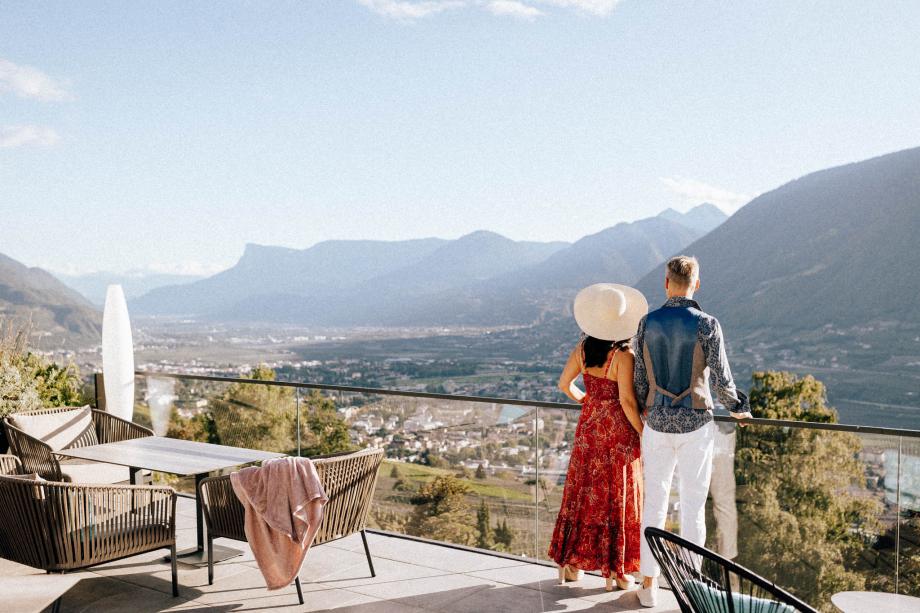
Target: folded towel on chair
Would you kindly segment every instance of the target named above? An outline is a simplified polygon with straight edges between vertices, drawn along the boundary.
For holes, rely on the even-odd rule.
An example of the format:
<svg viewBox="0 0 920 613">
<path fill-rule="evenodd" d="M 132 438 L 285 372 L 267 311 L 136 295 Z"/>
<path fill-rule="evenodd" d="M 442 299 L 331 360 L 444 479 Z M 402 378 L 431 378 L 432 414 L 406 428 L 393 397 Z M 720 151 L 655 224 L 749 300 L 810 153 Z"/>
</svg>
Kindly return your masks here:
<svg viewBox="0 0 920 613">
<path fill-rule="evenodd" d="M 259 467 L 250 467 L 231 474 L 230 479 L 234 491 L 245 509 L 245 534 L 269 589 L 277 589 L 290 585 L 297 576 L 323 518 L 324 506 L 328 500 L 312 461 L 306 458 L 283 457 L 266 461 Z"/>
</svg>

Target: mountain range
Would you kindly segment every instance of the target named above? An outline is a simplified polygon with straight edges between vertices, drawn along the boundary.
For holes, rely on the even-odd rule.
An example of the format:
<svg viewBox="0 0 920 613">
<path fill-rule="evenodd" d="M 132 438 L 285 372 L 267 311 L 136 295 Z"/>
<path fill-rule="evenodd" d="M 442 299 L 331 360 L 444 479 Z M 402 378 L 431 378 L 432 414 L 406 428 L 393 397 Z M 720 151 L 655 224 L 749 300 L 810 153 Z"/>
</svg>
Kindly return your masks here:
<svg viewBox="0 0 920 613">
<path fill-rule="evenodd" d="M 98 307 L 103 307 L 108 286 L 114 284 L 121 285 L 127 299 L 137 298 L 158 287 L 190 283 L 204 278 L 203 276 L 157 273 L 141 270 L 118 273 L 103 271 L 81 274 L 75 274 L 53 273 L 57 278 Z"/>
<path fill-rule="evenodd" d="M 40 349 L 51 349 L 66 343 L 76 342 L 80 343 L 101 342 L 101 315 L 88 300 L 43 269 L 27 266 L 0 253 L 0 321 L 18 326 L 30 323 L 35 337 L 33 347 Z"/>
<path fill-rule="evenodd" d="M 405 241 L 327 241 L 302 250 L 248 244 L 238 264 L 226 271 L 193 283 L 158 288 L 131 302 L 132 309 L 139 313 L 250 321 L 281 321 L 321 325 L 424 325 L 533 323 L 545 312 L 565 309 L 571 289 L 599 281 L 633 282 L 669 255 L 706 233 L 727 217 L 714 205 L 702 204 L 683 214 L 670 209 L 658 216 L 630 223 L 621 223 L 571 243 L 514 241 L 493 232 L 477 231 L 454 240 L 424 239 Z"/>
<path fill-rule="evenodd" d="M 727 325 L 741 332 L 805 331 L 826 327 L 844 328 L 878 322 L 920 323 L 920 303 L 917 299 L 920 271 L 916 256 L 917 233 L 920 228 L 920 147 L 812 173 L 757 197 L 708 234 L 689 244 L 684 250 L 700 258 L 702 271 L 699 298 Z M 637 287 L 648 295 L 659 294 L 664 272 L 661 264 L 638 281 Z"/>
</svg>

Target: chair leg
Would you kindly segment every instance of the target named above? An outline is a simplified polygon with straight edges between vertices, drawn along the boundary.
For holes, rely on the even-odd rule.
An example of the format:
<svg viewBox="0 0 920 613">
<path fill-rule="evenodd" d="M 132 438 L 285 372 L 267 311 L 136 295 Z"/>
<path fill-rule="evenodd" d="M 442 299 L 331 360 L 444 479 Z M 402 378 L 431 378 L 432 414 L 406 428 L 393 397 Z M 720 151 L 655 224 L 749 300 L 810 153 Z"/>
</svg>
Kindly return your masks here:
<svg viewBox="0 0 920 613">
<path fill-rule="evenodd" d="M 177 570 L 177 551 L 175 541 L 171 546 L 171 565 L 172 589 L 173 597 L 179 597 Z"/>
<path fill-rule="evenodd" d="M 369 550 L 368 543 L 365 531 L 361 530 L 360 532 L 362 539 L 365 552 L 371 575 L 371 577 L 376 577 L 376 575 L 371 555 Z"/>
<path fill-rule="evenodd" d="M 209 532 L 208 537 L 207 549 L 208 561 L 208 584 L 213 585 L 214 572 L 213 553 L 213 539 Z"/>
<path fill-rule="evenodd" d="M 299 602 L 299 604 L 304 605 L 304 600 L 300 581 L 299 576 L 295 578 L 295 584 L 297 591 Z"/>
</svg>

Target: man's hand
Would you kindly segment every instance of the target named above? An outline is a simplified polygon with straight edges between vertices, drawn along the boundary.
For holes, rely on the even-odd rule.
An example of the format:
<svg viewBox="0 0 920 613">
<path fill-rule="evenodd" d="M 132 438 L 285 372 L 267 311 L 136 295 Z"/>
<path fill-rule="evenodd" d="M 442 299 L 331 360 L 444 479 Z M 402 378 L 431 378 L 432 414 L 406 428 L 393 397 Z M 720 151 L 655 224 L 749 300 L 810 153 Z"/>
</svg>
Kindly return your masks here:
<svg viewBox="0 0 920 613">
<path fill-rule="evenodd" d="M 739 422 L 738 426 L 744 428 L 747 424 L 742 420 L 752 419 L 753 417 L 750 411 L 737 413 L 735 412 L 730 412 L 730 414 L 735 420 Z"/>
</svg>

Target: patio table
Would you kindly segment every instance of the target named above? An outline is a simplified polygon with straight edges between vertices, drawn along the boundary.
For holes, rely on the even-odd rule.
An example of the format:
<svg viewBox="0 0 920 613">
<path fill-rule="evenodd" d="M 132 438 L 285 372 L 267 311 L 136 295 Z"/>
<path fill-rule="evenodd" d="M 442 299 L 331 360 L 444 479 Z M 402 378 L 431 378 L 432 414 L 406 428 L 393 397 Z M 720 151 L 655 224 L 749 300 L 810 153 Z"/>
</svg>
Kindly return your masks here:
<svg viewBox="0 0 920 613">
<path fill-rule="evenodd" d="M 285 456 L 284 454 L 177 439 L 154 436 L 116 442 L 62 450 L 54 453 L 64 456 L 125 466 L 130 469 L 131 484 L 137 484 L 141 470 L 148 470 L 184 476 L 195 476 L 195 485 L 197 546 L 177 553 L 184 563 L 200 565 L 208 563 L 204 543 L 204 520 L 198 485 L 209 473 L 252 463 Z M 241 554 L 241 550 L 228 547 L 214 546 L 214 561 L 219 562 Z"/>
<path fill-rule="evenodd" d="M 831 600 L 835 607 L 844 613 L 878 613 L 883 611 L 887 613 L 917 613 L 920 609 L 920 598 L 913 597 L 908 595 L 876 592 L 854 591 L 835 593 Z"/>
</svg>

